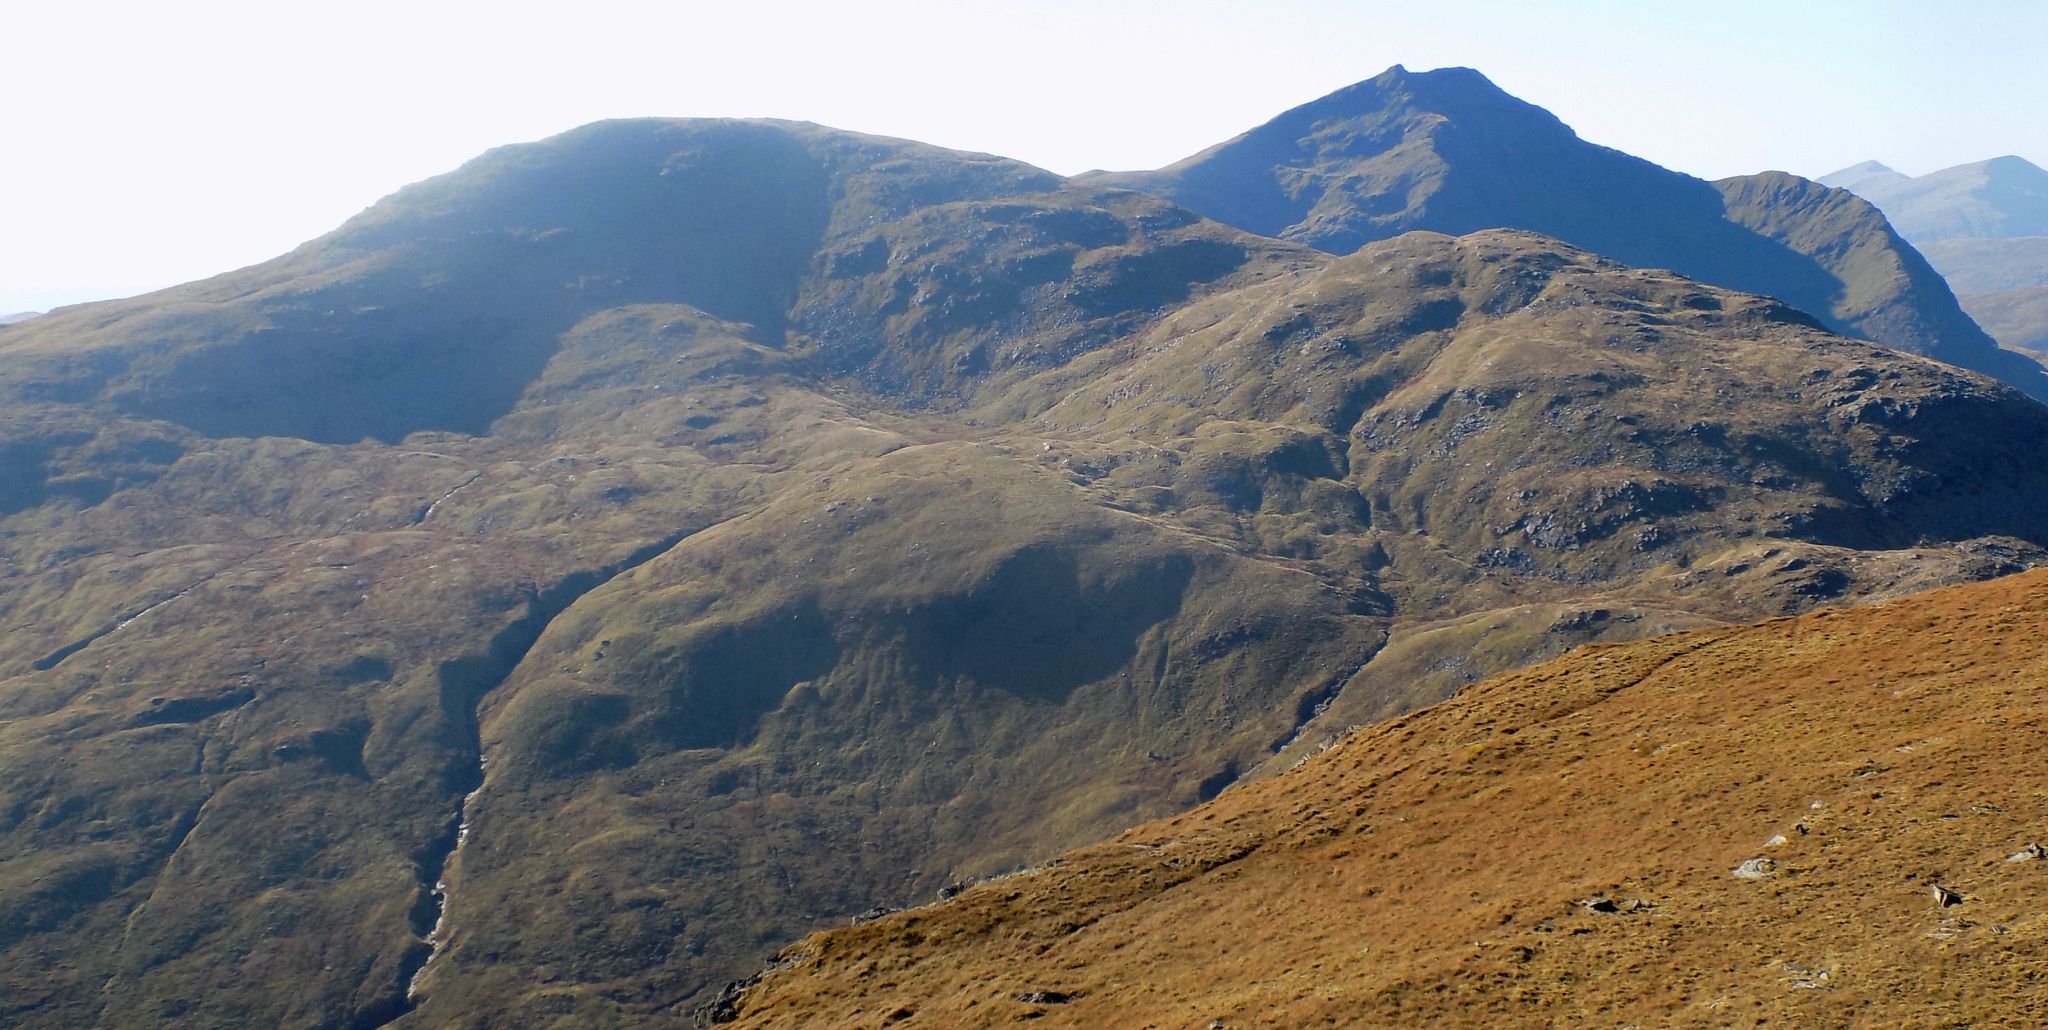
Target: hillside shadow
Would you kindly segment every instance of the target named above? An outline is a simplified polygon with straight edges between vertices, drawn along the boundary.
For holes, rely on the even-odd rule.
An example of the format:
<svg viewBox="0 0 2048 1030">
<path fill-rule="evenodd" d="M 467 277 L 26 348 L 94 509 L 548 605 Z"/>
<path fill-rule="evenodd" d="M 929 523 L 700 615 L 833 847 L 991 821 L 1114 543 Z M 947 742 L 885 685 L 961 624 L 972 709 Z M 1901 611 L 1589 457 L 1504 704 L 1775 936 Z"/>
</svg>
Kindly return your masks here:
<svg viewBox="0 0 2048 1030">
<path fill-rule="evenodd" d="M 940 679 L 960 679 L 1022 697 L 1062 703 L 1078 688 L 1114 674 L 1134 660 L 1143 633 L 1178 614 L 1194 571 L 1194 561 L 1182 555 L 1134 557 L 1109 567 L 1087 566 L 1073 550 L 1038 544 L 1012 553 L 966 594 L 913 612 L 907 645 L 920 668 Z"/>
<path fill-rule="evenodd" d="M 448 176 L 409 188 L 279 264 L 288 283 L 348 273 L 309 290 L 279 289 L 211 311 L 189 307 L 129 334 L 159 336 L 173 350 L 157 369 L 114 398 L 125 410 L 174 422 L 211 436 L 287 436 L 327 443 L 398 439 L 421 429 L 480 434 L 514 406 L 559 348 L 562 334 L 593 312 L 634 303 L 683 303 L 752 328 L 757 342 L 780 345 L 785 319 L 829 219 L 828 173 L 798 138 L 777 126 L 738 122 L 686 123 L 602 122 L 548 141 L 493 152 Z"/>
</svg>

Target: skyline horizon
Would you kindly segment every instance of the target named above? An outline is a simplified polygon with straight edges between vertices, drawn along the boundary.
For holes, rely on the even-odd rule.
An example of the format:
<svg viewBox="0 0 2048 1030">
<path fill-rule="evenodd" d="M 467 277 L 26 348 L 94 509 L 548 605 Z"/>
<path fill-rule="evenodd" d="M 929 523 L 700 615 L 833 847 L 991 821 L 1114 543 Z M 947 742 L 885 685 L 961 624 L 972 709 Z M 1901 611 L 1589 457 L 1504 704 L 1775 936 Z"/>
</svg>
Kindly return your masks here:
<svg viewBox="0 0 2048 1030">
<path fill-rule="evenodd" d="M 367 203 L 362 208 L 327 227 L 272 254 L 257 258 L 244 264 L 215 269 L 192 278 L 185 278 L 137 289 L 131 292 L 76 297 L 72 299 L 62 299 L 63 293 L 51 293 L 47 296 L 59 297 L 56 301 L 42 306 L 12 306 L 0 300 L 0 319 L 16 318 L 20 316 L 45 314 L 63 307 L 85 304 L 131 299 L 231 272 L 270 260 L 332 231 L 347 221 L 368 210 L 376 204 L 396 193 L 411 186 L 458 171 L 462 164 L 458 164 L 418 179 L 392 186 Z M 1918 178 L 1957 168 L 1984 163 L 1990 161 L 2013 158 L 2019 159 L 2037 167 L 2048 167 L 2021 154 L 2015 153 L 2005 153 L 1948 164 L 1920 171 L 1910 171 L 1890 161 L 1875 157 L 1869 158 L 1822 172 L 1781 168 L 1758 168 L 1755 172 L 1734 174 L 1754 174 L 1767 171 L 1783 171 L 1813 181 L 1818 181 L 1867 164 L 1876 164 L 1888 170 L 1905 175 L 1909 178 Z M 699 118 L 714 119 L 732 117 L 742 120 L 774 120 L 805 121 L 805 119 L 783 118 L 776 116 L 736 116 L 714 115 L 644 116 L 627 116 L 617 119 L 597 119 L 598 122 L 613 120 L 631 120 L 637 118 L 673 118 L 677 120 L 689 120 Z M 532 139 L 509 141 L 479 152 L 461 163 L 464 164 L 497 147 L 514 146 L 536 142 L 571 132 L 596 122 L 584 122 Z M 1049 168 L 1044 169 L 1068 178 L 1094 172 L 1140 170 L 1132 169 L 1094 167 L 1072 171 L 1063 171 Z M 860 129 L 841 126 L 826 126 L 830 128 L 853 132 L 864 132 Z M 1436 71 L 1459 66 L 1443 66 L 1439 68 L 1421 69 L 1420 71 Z M 1690 175 L 1696 174 L 1683 169 L 1671 168 L 1670 170 Z M 1012 156 L 988 151 L 977 151 L 981 153 L 990 153 L 1000 157 Z M 1636 154 L 1632 155 L 1657 163 L 1652 159 Z M 1606 146 L 1598 140 L 1586 140 L 1589 142 Z M 6 284 L 0 284 L 0 291 L 6 291 Z M 1174 162 L 1168 161 L 1157 167 L 1163 167 Z M 1370 81 L 1373 75 L 1357 82 Z M 1483 74 L 1485 69 L 1471 69 Z M 1201 152 L 1197 150 L 1182 158 Z M 1245 126 L 1247 131 L 1256 126 Z M 1 292 L 0 297 L 9 296 Z M 1669 167 L 1659 163 L 1659 167 Z M 931 144 L 939 147 L 943 144 Z M 949 147 L 945 149 L 963 149 Z M 23 296 L 35 296 L 31 293 Z M 1282 112 L 1276 111 L 1276 116 Z"/>
<path fill-rule="evenodd" d="M 608 117 L 779 117 L 1013 158 L 1060 174 L 1163 167 L 1387 68 L 1473 67 L 1508 93 L 1551 112 L 1585 139 L 1706 180 L 1777 169 L 1813 179 L 1872 159 L 1911 177 L 2006 155 L 2048 163 L 2048 113 L 2008 98 L 2041 94 L 2048 80 L 2025 41 L 2048 31 L 2048 8 L 2013 2 L 1975 4 L 1973 19 L 1933 16 L 1902 0 L 1821 0 L 1786 11 L 1760 0 L 1734 0 L 1708 14 L 1593 0 L 1559 11 L 1501 0 L 1464 0 L 1419 11 L 1394 3 L 1278 0 L 1254 13 L 1217 0 L 947 4 L 929 0 L 880 0 L 855 11 L 806 2 L 701 10 L 602 0 L 572 20 L 541 4 L 458 1 L 424 10 L 373 0 L 348 15 L 279 10 L 247 0 L 208 0 L 174 11 L 118 0 L 107 10 L 38 9 L 24 13 L 21 38 L 38 40 L 0 67 L 0 92 L 38 99 L 5 119 L 19 157 L 0 172 L 0 315 L 145 293 L 259 263 L 327 232 L 401 187 L 446 173 L 490 148 L 541 139 Z"/>
</svg>

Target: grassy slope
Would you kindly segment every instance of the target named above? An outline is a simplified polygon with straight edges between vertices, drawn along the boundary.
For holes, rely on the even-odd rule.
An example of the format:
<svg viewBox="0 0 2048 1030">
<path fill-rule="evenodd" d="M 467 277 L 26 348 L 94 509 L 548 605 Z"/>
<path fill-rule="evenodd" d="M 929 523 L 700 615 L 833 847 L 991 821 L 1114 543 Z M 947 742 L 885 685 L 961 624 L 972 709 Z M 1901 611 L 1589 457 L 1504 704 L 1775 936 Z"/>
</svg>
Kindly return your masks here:
<svg viewBox="0 0 2048 1030">
<path fill-rule="evenodd" d="M 1359 732 L 1291 774 L 1242 788 L 1184 816 L 1142 827 L 1030 873 L 977 886 L 952 901 L 803 940 L 742 1000 L 740 1026 L 982 1026 L 1028 1018 L 1061 1026 L 1543 1025 L 1589 1023 L 2037 1023 L 2048 998 L 2035 976 L 2048 926 L 2035 903 L 2041 859 L 2014 861 L 2037 839 L 2048 783 L 2032 758 L 2047 742 L 2037 706 L 2048 621 L 2048 575 L 2035 573 L 1864 608 L 1589 649 L 1479 685 L 1449 703 Z M 1935 886 L 1955 891 L 1959 905 L 1936 904 Z M 1760 879 L 1731 875 L 1759 858 Z"/>
<path fill-rule="evenodd" d="M 2021 159 L 2008 157 L 1943 170 L 1911 179 L 1894 174 L 1842 182 L 1883 208 L 1902 234 L 1910 237 L 1952 287 L 1965 311 L 2004 347 L 2037 355 L 2048 345 L 2048 251 L 2048 180 L 2048 174 Z"/>
<path fill-rule="evenodd" d="M 569 1004 L 585 1019 L 614 1019 L 690 1001 L 689 986 L 744 974 L 738 962 L 832 917 L 928 896 L 954 879 L 1017 868 L 1059 841 L 1085 841 L 1133 821 L 1185 807 L 1267 755 L 1312 705 L 1379 646 L 1383 621 L 1354 615 L 1312 576 L 1259 563 L 1091 504 L 1061 476 L 973 444 L 943 444 L 897 451 L 702 534 L 586 600 L 546 636 L 485 711 L 489 764 L 474 841 L 458 868 L 455 946 L 435 972 L 427 1021 L 498 1007 L 524 1021 Z M 555 971 L 559 982 L 532 983 L 534 967 Z"/>
<path fill-rule="evenodd" d="M 428 895 L 479 762 L 477 711 L 544 626 L 607 575 L 672 541 L 895 450 L 959 436 L 956 425 L 891 412 L 960 403 L 949 391 L 1066 361 L 1212 280 L 1250 274 L 1281 251 L 1140 196 L 1060 189 L 1056 178 L 1015 163 L 789 124 L 613 122 L 480 159 L 459 174 L 405 191 L 332 235 L 275 262 L 145 299 L 64 310 L 0 337 L 0 454 L 6 458 L 1 723 L 0 879 L 7 883 L 0 1006 L 12 1022 L 206 1025 L 375 1023 L 397 1013 L 433 914 Z M 1234 718 L 1100 799 L 1070 784 L 1072 833 L 1093 837 L 1192 792 L 1258 738 L 1285 731 Z M 711 936 L 662 987 L 667 1001 L 755 960 L 771 935 L 838 911 L 844 876 L 819 900 L 764 896 L 740 934 Z M 1377 645 L 1377 622 L 1307 647 L 1202 605 L 1181 624 L 1222 634 L 1228 651 L 1165 684 L 1209 687 L 1199 706 L 1224 703 L 1216 679 L 1278 647 L 1295 656 Z M 949 856 L 978 871 L 1016 851 L 1015 833 L 977 853 L 974 819 L 954 818 Z M 1154 561 L 1217 578 L 1213 546 L 1168 538 L 1150 546 Z M 1072 492 L 1057 475 L 1013 481 L 1006 502 Z M 816 196 L 811 215 L 743 227 L 753 212 Z M 772 625 L 726 653 L 730 663 L 782 645 Z M 1289 613 L 1320 604 L 1313 579 L 1290 572 Z M 882 408 L 848 393 L 866 382 L 899 398 Z M 1024 461 L 971 449 L 962 460 L 1022 469 Z M 651 668 L 639 686 L 656 706 L 666 672 Z M 796 523 L 768 522 L 761 543 L 773 550 Z M 990 267 L 972 268 L 944 250 L 968 244 Z M 902 556 L 882 555 L 868 575 L 886 583 Z M 1261 674 L 1258 690 L 1304 689 Z"/>
<path fill-rule="evenodd" d="M 1801 254 L 1813 255 L 1841 285 L 1831 315 L 1851 318 L 1858 335 L 1962 365 L 2010 382 L 2038 398 L 2048 394 L 2041 369 L 2001 351 L 1956 303 L 1950 287 L 1932 265 L 1891 227 L 1878 209 L 1854 195 L 1784 173 L 1770 172 L 1716 182 L 1727 201 L 1727 218 Z M 1755 286 L 1747 287 L 1800 304 L 1789 295 Z M 1909 346 L 1900 341 L 1931 341 L 1927 346 Z"/>
<path fill-rule="evenodd" d="M 1454 240 L 1421 233 L 1370 247 L 1312 276 L 1275 280 L 1191 306 L 1122 346 L 1097 355 L 1104 373 L 1048 410 L 1041 422 L 1080 439 L 1158 441 L 1184 457 L 1164 464 L 1139 446 L 1086 461 L 1117 504 L 1168 508 L 1180 520 L 1341 574 L 1354 569 L 1396 615 L 1395 645 L 1333 703 L 1327 719 L 1338 728 L 1443 694 L 1473 679 L 1602 634 L 1634 635 L 1896 588 L 1907 569 L 1995 567 L 2001 558 L 1968 548 L 1878 552 L 1932 543 L 1931 526 L 1953 539 L 2016 531 L 2013 515 L 2037 509 L 2020 456 L 2005 472 L 1973 482 L 1953 474 L 1977 441 L 2034 423 L 2034 406 L 2014 395 L 1994 410 L 1968 398 L 1982 388 L 1939 365 L 1815 332 L 1787 308 L 1660 274 L 1624 269 L 1525 234 L 1490 233 Z M 1905 440 L 1935 426 L 1954 444 Z"/>
</svg>

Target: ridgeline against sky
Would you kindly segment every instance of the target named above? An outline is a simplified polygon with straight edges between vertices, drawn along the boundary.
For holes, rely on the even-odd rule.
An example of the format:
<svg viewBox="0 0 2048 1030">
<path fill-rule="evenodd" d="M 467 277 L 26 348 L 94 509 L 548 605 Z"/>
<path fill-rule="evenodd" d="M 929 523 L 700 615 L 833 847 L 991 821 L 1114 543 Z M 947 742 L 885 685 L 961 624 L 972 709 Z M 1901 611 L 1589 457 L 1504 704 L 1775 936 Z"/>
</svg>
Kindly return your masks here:
<svg viewBox="0 0 2048 1030">
<path fill-rule="evenodd" d="M 956 4 L 919 0 L 690 5 L 594 0 L 571 14 L 545 5 L 368 1 L 344 9 L 208 0 L 175 6 L 119 0 L 111 4 L 27 4 L 9 13 L 7 60 L 0 63 L 8 158 L 0 176 L 0 315 L 156 289 L 265 259 L 320 234 L 399 185 L 440 173 L 492 145 L 542 137 L 601 118 L 644 115 L 795 117 L 1018 158 L 1058 172 L 1160 166 L 1288 106 L 1391 65 L 1480 67 L 1513 93 L 1553 110 L 1589 139 L 1707 179 L 1778 169 L 1813 174 L 1877 154 L 1913 173 L 2011 151 L 2048 163 L 2026 147 L 2048 138 L 2048 106 L 2015 101 L 2048 95 L 2037 41 L 2048 36 L 2048 7 L 2012 2 L 1971 4 L 1969 18 L 1921 3 L 1736 0 L 1707 7 L 1600 0 L 1558 6 L 1487 0 L 1426 4 L 1313 0 L 1083 3 L 1077 0 Z"/>
</svg>

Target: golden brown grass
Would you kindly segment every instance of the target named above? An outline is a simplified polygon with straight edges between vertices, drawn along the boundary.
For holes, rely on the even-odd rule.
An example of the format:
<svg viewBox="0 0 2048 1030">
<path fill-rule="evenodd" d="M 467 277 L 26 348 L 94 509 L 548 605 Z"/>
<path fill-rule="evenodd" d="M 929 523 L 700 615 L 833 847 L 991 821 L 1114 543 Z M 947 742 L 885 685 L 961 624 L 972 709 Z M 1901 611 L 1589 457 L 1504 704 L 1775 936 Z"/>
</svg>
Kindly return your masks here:
<svg viewBox="0 0 2048 1030">
<path fill-rule="evenodd" d="M 2042 859 L 2018 860 L 2048 827 L 2048 727 L 2040 708 L 2048 659 L 2048 573 L 2032 573 L 1871 607 L 1589 648 L 1485 683 L 1442 705 L 1358 733 L 1293 773 L 1237 789 L 1186 815 L 1141 827 L 1032 874 L 982 884 L 948 903 L 805 939 L 744 1000 L 743 1026 L 977 1026 L 1037 1017 L 1042 1025 L 1109 1027 L 1384 1025 L 2036 1025 L 2048 1011 Z M 1750 859 L 1766 859 L 1761 879 L 1732 875 Z M 1960 904 L 1937 905 L 1936 885 L 1960 894 Z"/>
</svg>

